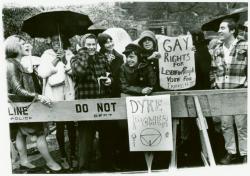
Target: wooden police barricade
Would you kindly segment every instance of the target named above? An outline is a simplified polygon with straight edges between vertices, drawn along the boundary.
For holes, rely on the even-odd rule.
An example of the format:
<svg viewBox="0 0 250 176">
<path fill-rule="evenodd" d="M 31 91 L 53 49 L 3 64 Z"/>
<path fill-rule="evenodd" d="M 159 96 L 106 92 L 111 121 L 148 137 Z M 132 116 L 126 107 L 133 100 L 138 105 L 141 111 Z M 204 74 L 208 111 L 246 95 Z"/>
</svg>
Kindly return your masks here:
<svg viewBox="0 0 250 176">
<path fill-rule="evenodd" d="M 184 118 L 196 118 L 198 127 L 200 131 L 200 135 L 202 146 L 201 156 L 205 166 L 216 166 L 207 131 L 208 128 L 205 117 L 210 117 L 215 116 L 226 115 L 247 114 L 247 88 L 243 89 L 206 90 L 177 91 L 165 92 L 155 92 L 153 95 L 171 94 L 171 111 L 173 122 L 172 120 L 173 140 L 173 150 L 171 153 L 171 158 L 169 166 L 169 170 L 173 170 L 177 168 L 177 163 L 176 140 L 178 120 Z M 56 102 L 50 107 L 43 105 L 40 103 L 33 103 L 28 109 L 27 106 L 31 103 L 10 103 L 8 109 L 10 119 L 10 123 L 31 122 L 65 121 L 74 121 L 97 120 L 121 120 L 127 118 L 125 97 L 120 98 L 92 99 L 77 100 L 73 101 L 64 101 Z"/>
</svg>

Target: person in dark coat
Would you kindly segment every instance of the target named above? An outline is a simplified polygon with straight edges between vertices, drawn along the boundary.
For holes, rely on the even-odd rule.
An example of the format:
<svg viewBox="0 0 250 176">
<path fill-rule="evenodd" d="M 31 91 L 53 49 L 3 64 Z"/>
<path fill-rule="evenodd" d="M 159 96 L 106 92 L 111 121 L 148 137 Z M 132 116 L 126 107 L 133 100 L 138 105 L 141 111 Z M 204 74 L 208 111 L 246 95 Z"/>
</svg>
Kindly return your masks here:
<svg viewBox="0 0 250 176">
<path fill-rule="evenodd" d="M 120 79 L 121 83 L 121 87 L 122 95 L 130 95 L 134 96 L 145 95 L 149 95 L 155 90 L 156 84 L 157 78 L 156 80 L 156 75 L 154 71 L 152 66 L 146 62 L 143 61 L 141 56 L 142 50 L 140 46 L 136 44 L 131 43 L 126 46 L 123 53 L 126 57 L 126 61 L 121 67 Z M 141 152 L 129 152 L 128 131 L 127 123 L 123 123 L 123 134 L 122 138 L 123 142 L 123 159 L 125 167 L 129 167 L 131 169 L 140 169 L 145 167 L 144 160 L 143 156 Z"/>
<path fill-rule="evenodd" d="M 127 45 L 124 52 L 123 52 L 126 56 L 126 63 L 124 63 L 121 67 L 121 72 L 120 76 L 122 92 L 126 94 L 133 95 L 148 95 L 155 89 L 157 80 L 156 75 L 151 65 L 150 66 L 147 62 L 143 62 L 143 61 L 140 54 L 141 54 L 141 47 L 135 44 L 130 44 L 128 45 Z"/>
<path fill-rule="evenodd" d="M 158 59 L 162 56 L 161 55 L 158 51 L 158 45 L 157 40 L 154 33 L 152 31 L 146 30 L 147 31 L 143 31 L 140 36 L 138 42 L 139 45 L 142 49 L 142 55 L 141 53 L 142 59 L 143 61 L 149 64 L 153 67 L 153 69 L 157 76 L 157 80 L 156 91 L 159 91 L 164 90 L 160 87 L 159 78 L 159 63 Z"/>
<path fill-rule="evenodd" d="M 104 170 L 119 170 L 119 160 L 120 156 L 118 156 L 119 150 L 121 144 L 119 140 L 121 135 L 121 130 L 119 127 L 120 122 L 118 121 L 112 121 L 108 120 L 110 121 L 103 121 L 99 123 L 103 124 L 101 126 L 100 140 L 101 146 L 100 148 L 102 157 L 102 165 Z M 117 52 L 114 48 L 114 43 L 112 37 L 109 35 L 104 33 L 100 33 L 98 36 L 98 42 L 100 46 L 100 50 L 99 52 L 105 60 L 109 66 L 110 70 L 113 80 L 111 86 L 110 98 L 115 98 L 120 97 L 121 92 L 120 79 L 120 68 L 123 63 L 124 63 L 123 58 L 123 56 Z M 113 132 L 116 131 L 116 133 Z"/>
<path fill-rule="evenodd" d="M 193 41 L 193 44 L 195 48 L 195 59 L 196 77 L 196 82 L 195 87 L 191 88 L 193 89 L 200 90 L 210 89 L 210 80 L 209 75 L 211 66 L 211 56 L 208 49 L 206 39 L 205 41 L 205 37 L 202 31 L 198 30 L 191 32 Z"/>
<path fill-rule="evenodd" d="M 26 47 L 26 43 L 25 39 L 21 36 L 17 35 L 12 35 L 5 40 L 5 50 L 7 65 L 7 80 L 9 99 L 10 102 L 20 102 L 29 101 L 31 102 L 38 101 L 46 105 L 50 105 L 51 101 L 48 97 L 41 95 L 41 86 L 36 71 L 32 66 L 31 70 L 26 69 L 21 63 L 22 56 L 28 56 L 28 51 Z M 37 147 L 46 162 L 45 166 L 49 171 L 56 172 L 61 170 L 61 166 L 53 159 L 49 152 L 44 132 L 44 128 L 43 123 L 38 122 L 36 123 L 18 123 L 10 125 L 10 130 L 12 134 L 16 141 L 16 147 L 18 151 L 20 158 L 20 168 L 28 171 L 29 172 L 34 172 L 37 170 L 35 165 L 31 163 L 28 159 L 27 154 L 26 141 L 26 137 L 29 136 L 35 141 L 36 139 Z"/>
<path fill-rule="evenodd" d="M 120 68 L 123 63 L 124 63 L 123 58 L 123 56 L 114 49 L 114 43 L 112 38 L 110 35 L 103 33 L 102 33 L 98 35 L 98 42 L 100 46 L 100 54 L 102 54 L 105 58 L 109 65 L 113 80 L 111 87 L 111 97 L 120 97 L 120 78 L 119 80 Z"/>
</svg>

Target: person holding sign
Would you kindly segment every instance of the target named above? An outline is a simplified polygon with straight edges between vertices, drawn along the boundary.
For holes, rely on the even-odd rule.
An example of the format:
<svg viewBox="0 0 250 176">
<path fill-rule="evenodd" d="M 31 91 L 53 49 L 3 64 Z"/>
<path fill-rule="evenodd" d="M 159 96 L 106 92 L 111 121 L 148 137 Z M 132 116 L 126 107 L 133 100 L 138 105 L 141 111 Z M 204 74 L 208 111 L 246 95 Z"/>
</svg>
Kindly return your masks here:
<svg viewBox="0 0 250 176">
<path fill-rule="evenodd" d="M 146 30 L 141 33 L 138 43 L 139 45 L 142 49 L 142 59 L 145 63 L 146 62 L 152 66 L 157 76 L 157 82 L 156 91 L 158 90 L 162 90 L 162 88 L 160 88 L 159 79 L 159 63 L 158 59 L 162 56 L 161 55 L 158 51 L 158 45 L 157 40 L 154 33 L 152 31 Z"/>
<path fill-rule="evenodd" d="M 141 57 L 141 47 L 135 44 L 132 44 L 132 43 L 127 45 L 123 54 L 125 54 L 126 58 L 126 63 L 124 63 L 121 67 L 120 82 L 121 80 L 121 88 L 123 93 L 133 95 L 147 95 L 151 94 L 154 89 L 156 85 L 156 79 L 157 81 L 156 75 L 152 67 L 152 66 L 147 63 L 143 62 L 142 58 Z"/>
<path fill-rule="evenodd" d="M 236 38 L 237 34 L 237 29 L 236 22 L 232 19 L 228 18 L 223 20 L 220 24 L 218 33 L 221 43 L 216 46 L 213 52 L 211 66 L 211 73 L 210 77 L 211 81 L 211 88 L 218 89 L 224 89 L 247 88 L 247 64 L 248 60 L 247 55 L 248 50 L 247 42 Z M 247 115 L 236 115 L 234 116 L 220 116 L 221 122 L 221 127 L 222 131 L 225 141 L 225 146 L 227 153 L 224 158 L 221 159 L 220 163 L 225 164 L 229 164 L 233 162 L 236 158 L 236 152 L 237 154 L 234 126 L 235 122 L 237 131 L 239 151 L 244 163 L 248 162 L 247 161 Z"/>
<path fill-rule="evenodd" d="M 5 49 L 7 64 L 7 76 L 8 86 L 9 100 L 14 102 L 33 101 L 31 102 L 38 101 L 46 105 L 51 105 L 51 101 L 48 97 L 41 95 L 41 89 L 37 75 L 36 74 L 36 69 L 28 70 L 21 64 L 21 60 L 23 56 L 29 55 L 29 50 L 27 47 L 25 39 L 22 36 L 14 35 L 9 37 L 5 41 Z M 11 124 L 10 127 L 12 134 L 16 141 L 16 147 L 18 151 L 20 158 L 20 168 L 28 171 L 29 172 L 33 172 L 37 171 L 36 166 L 29 161 L 27 156 L 26 139 L 28 136 L 37 143 L 37 147 L 46 162 L 46 168 L 53 172 L 57 172 L 61 170 L 61 166 L 52 158 L 49 152 L 47 143 L 45 137 L 43 123 L 37 122 L 39 123 L 21 123 Z"/>
</svg>

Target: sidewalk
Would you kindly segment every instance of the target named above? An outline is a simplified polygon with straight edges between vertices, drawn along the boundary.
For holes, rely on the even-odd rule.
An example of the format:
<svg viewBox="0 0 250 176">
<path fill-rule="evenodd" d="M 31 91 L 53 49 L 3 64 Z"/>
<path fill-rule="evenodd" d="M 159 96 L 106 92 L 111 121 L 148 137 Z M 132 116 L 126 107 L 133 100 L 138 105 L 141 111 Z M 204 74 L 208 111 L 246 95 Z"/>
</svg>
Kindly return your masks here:
<svg viewBox="0 0 250 176">
<path fill-rule="evenodd" d="M 192 152 L 187 155 L 184 151 L 188 148 L 184 146 L 185 149 L 180 148 L 177 153 L 178 169 L 182 168 L 186 168 L 203 167 L 203 163 L 200 157 L 200 151 L 196 150 L 192 147 Z M 147 169 L 145 161 L 141 152 L 139 155 L 132 153 L 132 163 L 128 162 L 124 168 L 119 170 L 119 172 L 114 170 L 114 171 L 110 170 L 109 172 L 124 173 L 146 173 Z M 45 160 L 41 156 L 41 155 L 37 150 L 36 143 L 32 142 L 27 139 L 28 146 L 27 144 L 28 150 L 28 157 L 31 162 L 35 165 L 41 169 L 35 173 L 46 173 L 46 169 L 44 168 L 45 164 Z M 153 163 L 152 168 L 152 172 L 156 172 L 163 171 L 168 169 L 169 159 L 170 159 L 169 154 L 171 153 L 158 153 L 156 152 Z M 94 152 L 96 156 L 94 156 L 91 165 L 91 171 L 78 171 L 76 167 L 74 170 L 65 170 L 61 173 L 108 173 L 102 169 L 100 158 L 100 154 L 97 148 Z M 48 144 L 49 150 L 52 156 L 56 162 L 60 163 L 60 153 L 55 134 L 55 131 L 53 131 L 52 134 L 48 135 L 46 138 Z M 13 172 L 15 174 L 24 173 L 28 172 L 19 168 L 19 161 L 12 164 Z M 69 152 L 69 142 L 66 134 L 65 136 L 66 146 L 66 151 Z M 233 164 L 239 164 L 239 161 L 237 161 Z M 219 160 L 218 155 L 216 160 Z M 197 145 L 196 143 L 191 146 Z M 140 157 L 134 157 L 138 155 Z"/>
</svg>

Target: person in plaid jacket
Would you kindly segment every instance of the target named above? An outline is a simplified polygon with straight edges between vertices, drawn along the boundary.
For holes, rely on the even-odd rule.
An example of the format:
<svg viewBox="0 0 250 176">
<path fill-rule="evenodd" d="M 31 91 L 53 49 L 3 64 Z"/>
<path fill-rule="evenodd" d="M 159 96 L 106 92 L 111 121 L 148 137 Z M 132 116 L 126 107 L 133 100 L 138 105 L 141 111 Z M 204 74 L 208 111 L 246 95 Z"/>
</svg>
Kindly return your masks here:
<svg viewBox="0 0 250 176">
<path fill-rule="evenodd" d="M 247 42 L 236 38 L 237 34 L 237 29 L 236 24 L 234 20 L 229 18 L 230 19 L 225 19 L 220 23 L 220 27 L 218 32 L 219 38 L 222 42 L 217 45 L 214 50 L 212 54 L 211 71 L 210 77 L 211 83 L 211 88 L 218 89 L 228 89 L 243 88 L 247 87 Z M 224 138 L 225 142 L 225 146 L 227 153 L 225 157 L 221 159 L 220 164 L 229 164 L 233 162 L 236 158 L 236 154 L 237 152 L 236 147 L 235 134 L 233 124 L 234 123 L 236 124 L 238 139 L 239 152 L 244 163 L 247 161 L 247 115 L 236 115 L 232 116 L 223 116 L 219 117 L 221 121 L 221 128 Z"/>
<path fill-rule="evenodd" d="M 112 80 L 108 64 L 104 58 L 96 51 L 97 45 L 97 40 L 94 34 L 85 34 L 81 40 L 82 48 L 79 50 L 77 55 L 71 59 L 72 72 L 75 82 L 75 99 L 100 98 L 110 97 L 110 87 Z M 100 124 L 96 122 L 95 123 L 90 121 L 78 122 L 79 142 L 79 170 L 90 170 L 91 153 L 93 146 L 93 142 L 95 133 L 96 125 L 100 128 Z"/>
</svg>

